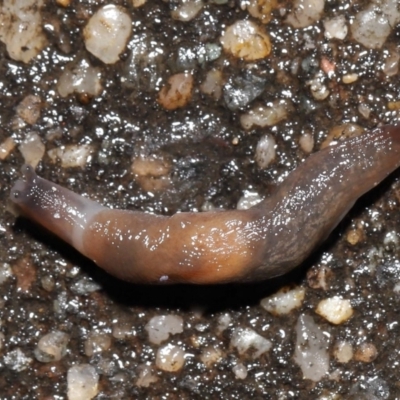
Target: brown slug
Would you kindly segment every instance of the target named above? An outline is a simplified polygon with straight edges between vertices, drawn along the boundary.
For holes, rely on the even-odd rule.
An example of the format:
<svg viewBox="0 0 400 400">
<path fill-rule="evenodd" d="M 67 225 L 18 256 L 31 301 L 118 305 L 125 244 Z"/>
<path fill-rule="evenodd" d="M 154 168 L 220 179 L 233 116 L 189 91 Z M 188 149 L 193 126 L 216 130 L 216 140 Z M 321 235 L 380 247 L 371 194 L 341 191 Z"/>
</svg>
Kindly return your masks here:
<svg viewBox="0 0 400 400">
<path fill-rule="evenodd" d="M 138 283 L 182 283 L 205 284 L 258 281 L 284 274 L 300 264 L 331 232 L 360 196 L 375 186 L 400 165 L 400 125 L 387 125 L 356 137 L 346 140 L 311 155 L 279 186 L 274 194 L 248 210 L 238 210 L 195 213 L 185 212 L 169 216 L 159 216 L 141 212 L 110 209 L 36 175 L 32 167 L 25 165 L 22 169 L 25 180 L 18 180 L 12 189 L 10 197 L 22 214 L 43 226 L 70 244 L 109 273 L 121 279 Z"/>
</svg>

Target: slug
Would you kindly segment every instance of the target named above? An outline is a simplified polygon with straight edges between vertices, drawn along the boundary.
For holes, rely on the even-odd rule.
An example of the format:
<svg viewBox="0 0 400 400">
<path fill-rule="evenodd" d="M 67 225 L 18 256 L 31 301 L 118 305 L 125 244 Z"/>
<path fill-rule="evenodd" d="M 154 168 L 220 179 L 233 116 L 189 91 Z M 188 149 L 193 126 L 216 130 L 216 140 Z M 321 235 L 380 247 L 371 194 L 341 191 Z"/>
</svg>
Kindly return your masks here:
<svg viewBox="0 0 400 400">
<path fill-rule="evenodd" d="M 345 140 L 311 155 L 291 173 L 272 195 L 248 210 L 237 210 L 193 213 L 184 212 L 169 216 L 160 216 L 134 211 L 110 209 L 58 185 L 37 176 L 32 167 L 26 165 L 21 169 L 25 180 L 17 180 L 11 191 L 10 198 L 22 215 L 31 219 L 63 239 L 110 274 L 124 280 L 139 283 L 181 283 L 206 284 L 259 281 L 284 274 L 304 261 L 318 244 L 327 237 L 360 196 L 375 186 L 400 165 L 400 125 L 387 125 L 356 137 Z"/>
</svg>

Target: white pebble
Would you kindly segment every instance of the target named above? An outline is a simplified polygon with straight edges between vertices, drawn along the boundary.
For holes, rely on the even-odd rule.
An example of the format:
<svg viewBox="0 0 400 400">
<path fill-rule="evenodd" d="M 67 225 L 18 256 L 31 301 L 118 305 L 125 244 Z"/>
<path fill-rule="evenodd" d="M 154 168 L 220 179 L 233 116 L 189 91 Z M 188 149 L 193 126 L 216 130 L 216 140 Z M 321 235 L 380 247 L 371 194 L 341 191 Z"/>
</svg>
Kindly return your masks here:
<svg viewBox="0 0 400 400">
<path fill-rule="evenodd" d="M 262 199 L 260 195 L 256 192 L 245 190 L 244 193 L 238 201 L 237 205 L 237 209 L 240 210 L 246 210 L 256 205 L 262 201 Z"/>
<path fill-rule="evenodd" d="M 286 19 L 286 22 L 295 28 L 304 28 L 311 25 L 320 19 L 322 15 L 325 1 L 323 0 L 293 0 L 292 11 Z"/>
<path fill-rule="evenodd" d="M 179 346 L 171 344 L 166 344 L 158 349 L 156 356 L 156 363 L 157 367 L 164 371 L 171 372 L 175 372 L 180 370 L 183 366 L 185 362 L 185 353 L 183 349 Z"/>
<path fill-rule="evenodd" d="M 395 0 L 375 0 L 368 4 L 366 8 L 357 13 L 351 27 L 353 38 L 358 42 L 368 48 L 375 49 L 381 48 L 390 34 L 394 26 L 396 26 L 400 18 L 400 12 L 398 9 L 398 2 Z"/>
<path fill-rule="evenodd" d="M 87 50 L 106 64 L 112 64 L 118 61 L 120 55 L 125 49 L 132 30 L 132 20 L 126 10 L 122 7 L 110 4 L 101 8 L 91 17 L 83 31 L 85 45 Z"/>
<path fill-rule="evenodd" d="M 40 116 L 41 106 L 41 97 L 33 95 L 28 95 L 19 103 L 16 109 L 17 115 L 25 122 L 31 125 L 36 123 Z"/>
<path fill-rule="evenodd" d="M 346 341 L 340 341 L 342 342 L 336 343 L 334 350 L 334 355 L 338 362 L 343 363 L 347 363 L 352 359 L 353 355 L 353 348 L 352 344 Z"/>
<path fill-rule="evenodd" d="M 99 376 L 94 367 L 88 364 L 82 364 L 73 366 L 69 369 L 67 374 L 68 396 L 68 400 L 89 400 L 95 397 L 98 393 L 98 386 Z"/>
<path fill-rule="evenodd" d="M 8 157 L 8 156 L 12 151 L 15 148 L 16 144 L 13 138 L 11 137 L 7 137 L 0 145 L 0 160 L 3 160 Z"/>
<path fill-rule="evenodd" d="M 143 364 L 138 366 L 137 370 L 138 374 L 138 377 L 136 381 L 136 386 L 143 387 L 148 387 L 153 383 L 157 382 L 158 380 L 157 376 L 154 374 L 153 369 L 149 366 Z"/>
<path fill-rule="evenodd" d="M 183 320 L 181 317 L 174 315 L 164 315 L 162 316 L 155 316 L 146 324 L 145 328 L 148 333 L 149 339 L 151 343 L 158 344 L 168 339 L 170 334 L 177 334 L 183 332 Z"/>
<path fill-rule="evenodd" d="M 323 23 L 325 30 L 325 37 L 328 39 L 333 39 L 331 38 L 342 40 L 345 38 L 348 32 L 348 29 L 344 15 L 341 15 L 334 17 L 331 19 L 327 19 L 323 21 Z"/>
<path fill-rule="evenodd" d="M 294 357 L 295 361 L 300 367 L 303 373 L 304 378 L 317 382 L 328 373 L 329 365 L 328 341 L 321 329 L 317 325 L 312 317 L 307 315 L 301 315 L 298 319 L 296 327 L 297 337 Z"/>
<path fill-rule="evenodd" d="M 200 359 L 206 367 L 210 368 L 211 367 L 222 359 L 222 352 L 220 349 L 213 346 L 209 346 L 205 348 L 204 348 L 201 353 L 200 355 Z"/>
<path fill-rule="evenodd" d="M 314 78 L 306 82 L 306 84 L 311 87 L 310 88 L 311 93 L 315 99 L 320 101 L 325 99 L 329 96 L 330 92 L 327 86 L 324 84 L 325 78 L 324 74 L 321 72 L 315 75 Z"/>
<path fill-rule="evenodd" d="M 84 144 L 82 145 L 72 145 L 62 146 L 49 150 L 47 153 L 50 159 L 55 163 L 59 158 L 61 161 L 61 165 L 63 168 L 76 167 L 84 167 L 91 157 L 93 150 L 92 146 L 88 144 Z"/>
<path fill-rule="evenodd" d="M 346 84 L 350 84 L 356 82 L 358 79 L 358 74 L 354 73 L 350 73 L 350 74 L 343 75 L 342 80 L 342 82 Z"/>
<path fill-rule="evenodd" d="M 246 20 L 240 20 L 226 28 L 220 40 L 223 47 L 226 51 L 239 58 L 242 58 L 247 61 L 253 61 L 267 57 L 271 51 L 271 45 L 270 40 L 264 29 L 253 22 Z"/>
<path fill-rule="evenodd" d="M 312 134 L 310 133 L 305 133 L 303 134 L 302 134 L 299 140 L 299 144 L 302 150 L 306 153 L 311 153 L 312 149 L 313 151 L 314 143 L 314 138 Z"/>
<path fill-rule="evenodd" d="M 240 117 L 240 122 L 243 128 L 247 130 L 251 129 L 255 125 L 260 127 L 273 126 L 277 124 L 288 117 L 288 112 L 293 110 L 292 104 L 285 100 L 276 100 L 269 106 L 258 106 L 252 109 L 248 112 L 244 114 Z"/>
<path fill-rule="evenodd" d="M 34 352 L 36 359 L 41 362 L 45 363 L 55 361 L 59 361 L 66 354 L 67 348 L 70 338 L 68 334 L 60 331 L 53 331 L 41 337 Z"/>
<path fill-rule="evenodd" d="M 27 63 L 33 58 L 40 53 L 47 43 L 47 39 L 43 32 L 42 28 L 43 24 L 41 18 L 41 8 L 44 4 L 44 0 L 4 0 L 0 6 L 0 40 L 5 43 L 9 56 L 15 60 Z"/>
<path fill-rule="evenodd" d="M 399 62 L 400 56 L 397 50 L 392 50 L 389 55 L 385 60 L 384 66 L 383 69 L 384 73 L 388 76 L 393 76 L 397 74 L 399 70 Z"/>
<path fill-rule="evenodd" d="M 232 317 L 227 313 L 224 314 L 218 317 L 218 321 L 217 330 L 218 333 L 221 333 L 229 327 L 232 322 Z"/>
<path fill-rule="evenodd" d="M 287 314 L 294 309 L 301 306 L 305 296 L 305 289 L 302 287 L 296 287 L 292 289 L 285 287 L 273 295 L 262 299 L 260 303 L 262 307 L 272 314 L 277 315 L 282 315 Z"/>
<path fill-rule="evenodd" d="M 33 361 L 33 359 L 25 355 L 25 353 L 19 348 L 15 348 L 15 349 L 5 354 L 3 358 L 4 365 L 9 369 L 16 372 L 21 372 L 27 369 Z"/>
<path fill-rule="evenodd" d="M 349 300 L 343 299 L 339 296 L 335 296 L 320 301 L 315 312 L 330 322 L 334 324 L 340 324 L 345 322 L 352 316 L 354 312 Z"/>
<path fill-rule="evenodd" d="M 255 160 L 257 164 L 260 169 L 265 169 L 275 160 L 276 156 L 276 143 L 274 137 L 268 134 L 263 136 L 262 136 L 257 144 L 255 155 Z"/>
<path fill-rule="evenodd" d="M 40 136 L 36 132 L 32 132 L 27 134 L 24 140 L 19 147 L 19 149 L 24 159 L 25 163 L 31 165 L 34 169 L 41 160 L 45 152 L 45 147 L 41 140 Z"/>
<path fill-rule="evenodd" d="M 178 0 L 178 7 L 171 12 L 171 15 L 173 19 L 186 22 L 192 20 L 201 10 L 204 6 L 203 1 L 199 0 Z"/>
<path fill-rule="evenodd" d="M 234 373 L 237 379 L 245 379 L 247 376 L 248 371 L 247 370 L 246 366 L 241 363 L 233 367 L 232 370 Z"/>
<path fill-rule="evenodd" d="M 66 97 L 73 93 L 82 94 L 86 94 L 90 96 L 98 96 L 102 90 L 100 70 L 92 66 L 86 58 L 83 58 L 75 62 L 67 65 L 59 78 L 57 85 L 57 89 L 61 97 Z"/>
<path fill-rule="evenodd" d="M 254 351 L 253 356 L 254 359 L 258 357 L 266 352 L 271 348 L 272 344 L 269 340 L 258 334 L 250 328 L 236 328 L 232 335 L 230 344 L 237 349 L 239 354 L 243 354 L 247 352 L 251 349 L 255 350 Z"/>
</svg>

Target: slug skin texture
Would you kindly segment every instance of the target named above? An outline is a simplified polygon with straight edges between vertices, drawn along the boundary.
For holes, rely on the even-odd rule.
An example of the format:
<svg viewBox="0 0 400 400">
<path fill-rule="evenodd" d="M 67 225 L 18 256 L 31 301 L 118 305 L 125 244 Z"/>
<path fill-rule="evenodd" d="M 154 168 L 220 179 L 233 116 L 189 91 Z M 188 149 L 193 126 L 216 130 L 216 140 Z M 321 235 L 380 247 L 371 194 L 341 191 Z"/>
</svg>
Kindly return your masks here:
<svg viewBox="0 0 400 400">
<path fill-rule="evenodd" d="M 273 195 L 248 210 L 238 210 L 197 213 L 180 213 L 170 216 L 160 216 L 134 211 L 110 209 L 58 185 L 37 176 L 32 167 L 24 165 L 22 169 L 24 180 L 18 180 L 12 189 L 10 197 L 22 215 L 41 225 L 70 244 L 109 273 L 121 279 L 137 283 L 182 283 L 205 284 L 258 281 L 284 274 L 294 268 L 307 258 L 314 248 L 324 240 L 340 221 L 360 196 L 374 187 L 400 165 L 400 125 L 387 125 L 356 137 L 344 140 L 309 156 L 277 189 Z"/>
</svg>

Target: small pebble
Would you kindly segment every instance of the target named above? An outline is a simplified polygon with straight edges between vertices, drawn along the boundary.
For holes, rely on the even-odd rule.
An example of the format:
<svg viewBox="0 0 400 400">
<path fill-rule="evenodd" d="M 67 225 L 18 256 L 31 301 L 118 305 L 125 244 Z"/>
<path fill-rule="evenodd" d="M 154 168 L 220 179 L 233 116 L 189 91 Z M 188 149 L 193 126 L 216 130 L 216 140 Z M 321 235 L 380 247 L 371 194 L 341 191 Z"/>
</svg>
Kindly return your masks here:
<svg viewBox="0 0 400 400">
<path fill-rule="evenodd" d="M 0 160 L 2 160 L 6 159 L 11 152 L 12 152 L 16 145 L 16 144 L 13 138 L 11 137 L 7 137 L 0 145 Z"/>
<path fill-rule="evenodd" d="M 183 320 L 180 316 L 172 315 L 163 315 L 161 316 L 155 316 L 146 324 L 145 328 L 148 333 L 149 341 L 155 344 L 159 344 L 168 339 L 170 335 L 178 334 L 183 332 Z"/>
<path fill-rule="evenodd" d="M 25 164 L 31 165 L 34 169 L 42 159 L 45 153 L 45 146 L 42 141 L 39 135 L 35 132 L 29 132 L 26 136 L 23 142 L 18 147 L 24 159 Z"/>
<path fill-rule="evenodd" d="M 99 376 L 94 367 L 88 364 L 79 364 L 75 365 L 68 370 L 67 376 L 68 396 L 68 400 L 89 400 L 93 398 L 97 395 L 99 391 L 98 386 Z"/>
<path fill-rule="evenodd" d="M 222 351 L 218 348 L 214 346 L 208 346 L 202 350 L 200 355 L 200 359 L 207 368 L 210 368 L 221 360 L 223 355 Z"/>
<path fill-rule="evenodd" d="M 356 350 L 354 354 L 354 359 L 357 361 L 366 362 L 364 363 L 369 363 L 375 360 L 378 354 L 377 350 L 374 344 L 370 343 L 362 343 Z"/>
<path fill-rule="evenodd" d="M 272 47 L 269 37 L 266 33 L 263 28 L 248 20 L 239 20 L 227 28 L 220 39 L 223 47 L 226 51 L 238 58 L 242 58 L 247 61 L 253 61 L 267 57 L 270 54 Z"/>
<path fill-rule="evenodd" d="M 261 137 L 257 144 L 255 155 L 255 160 L 257 164 L 260 169 L 265 169 L 275 160 L 276 156 L 276 143 L 274 137 L 268 134 Z"/>
<path fill-rule="evenodd" d="M 33 361 L 33 359 L 29 357 L 19 348 L 15 348 L 15 349 L 5 354 L 3 358 L 4 365 L 9 369 L 16 372 L 21 372 L 27 369 Z"/>
<path fill-rule="evenodd" d="M 189 101 L 191 97 L 192 93 L 193 85 L 193 78 L 191 74 L 187 73 L 179 73 L 169 77 L 167 85 L 163 86 L 159 94 L 158 99 L 159 104 L 168 110 L 174 110 L 178 108 L 184 107 Z"/>
<path fill-rule="evenodd" d="M 83 168 L 90 160 L 93 149 L 92 145 L 86 144 L 80 145 L 70 145 L 62 146 L 49 150 L 47 154 L 51 160 L 55 163 L 59 159 L 63 168 L 68 168 L 79 167 Z"/>
<path fill-rule="evenodd" d="M 346 19 L 344 15 L 339 15 L 337 16 L 336 16 L 331 19 L 325 19 L 323 22 L 324 27 L 325 31 L 325 37 L 328 39 L 337 39 L 342 40 L 346 37 L 348 32 L 348 28 L 346 23 Z"/>
<path fill-rule="evenodd" d="M 93 356 L 96 353 L 100 353 L 106 351 L 110 348 L 111 344 L 111 338 L 109 334 L 101 332 L 91 332 L 86 340 L 84 344 L 85 354 L 89 357 Z"/>
<path fill-rule="evenodd" d="M 41 337 L 34 351 L 34 355 L 38 361 L 45 363 L 62 360 L 60 359 L 66 354 L 67 348 L 70 338 L 69 334 L 59 331 L 53 331 Z"/>
<path fill-rule="evenodd" d="M 246 7 L 248 11 L 251 16 L 260 20 L 263 24 L 267 24 L 271 19 L 273 10 L 279 6 L 277 0 L 248 0 Z"/>
<path fill-rule="evenodd" d="M 272 314 L 277 316 L 287 314 L 292 311 L 292 310 L 301 306 L 305 296 L 305 290 L 302 286 L 298 286 L 292 289 L 289 287 L 285 287 L 281 288 L 278 292 L 271 296 L 261 299 L 260 305 L 265 309 Z"/>
<path fill-rule="evenodd" d="M 41 108 L 42 104 L 39 96 L 32 95 L 28 95 L 20 102 L 16 109 L 16 112 L 19 117 L 23 119 L 26 123 L 31 125 L 36 123 L 40 116 Z"/>
<path fill-rule="evenodd" d="M 251 350 L 253 358 L 255 359 L 259 357 L 263 354 L 270 350 L 272 344 L 270 341 L 249 328 L 236 328 L 232 334 L 230 345 L 236 348 L 239 354 L 243 354 Z"/>
<path fill-rule="evenodd" d="M 343 341 L 336 343 L 334 349 L 334 355 L 338 362 L 343 363 L 347 363 L 352 359 L 353 355 L 353 348 L 352 344 L 346 341 Z"/>
<path fill-rule="evenodd" d="M 305 133 L 300 136 L 299 143 L 300 146 L 303 151 L 308 154 L 311 153 L 314 147 L 314 138 L 312 134 L 310 133 Z"/>
<path fill-rule="evenodd" d="M 169 372 L 175 372 L 180 370 L 183 366 L 185 362 L 185 353 L 183 349 L 179 346 L 171 344 L 166 344 L 158 349 L 156 356 L 156 364 L 159 369 Z"/>
<path fill-rule="evenodd" d="M 350 319 L 354 312 L 352 307 L 350 301 L 342 298 L 338 296 L 334 296 L 320 301 L 316 309 L 316 313 L 335 325 L 341 324 L 345 322 Z"/>
<path fill-rule="evenodd" d="M 300 315 L 297 322 L 296 329 L 297 335 L 294 359 L 295 361 L 301 368 L 304 378 L 317 382 L 326 376 L 329 370 L 329 355 L 328 350 L 329 346 L 327 338 L 311 316 L 305 315 Z"/>
<path fill-rule="evenodd" d="M 187 22 L 191 20 L 196 17 L 196 16 L 201 10 L 204 6 L 203 0 L 180 0 L 176 2 L 178 5 L 171 13 L 172 18 L 176 20 Z"/>
<path fill-rule="evenodd" d="M 132 31 L 132 21 L 130 16 L 126 10 L 122 7 L 111 4 L 102 7 L 91 17 L 83 31 L 84 42 L 87 50 L 103 62 L 107 64 L 112 64 L 118 61 L 121 54 L 125 51 L 127 43 Z"/>
<path fill-rule="evenodd" d="M 136 382 L 136 386 L 141 387 L 150 387 L 151 383 L 155 383 L 158 381 L 158 377 L 155 375 L 153 370 L 150 366 L 143 364 L 138 366 L 137 371 L 138 376 Z"/>
<path fill-rule="evenodd" d="M 239 363 L 232 368 L 233 373 L 234 372 L 236 379 L 246 379 L 248 373 L 247 369 L 244 364 Z"/>
<path fill-rule="evenodd" d="M 292 2 L 292 10 L 288 15 L 286 19 L 286 23 L 290 24 L 293 28 L 304 28 L 311 25 L 320 19 L 324 10 L 325 0 L 295 0 Z"/>
</svg>

